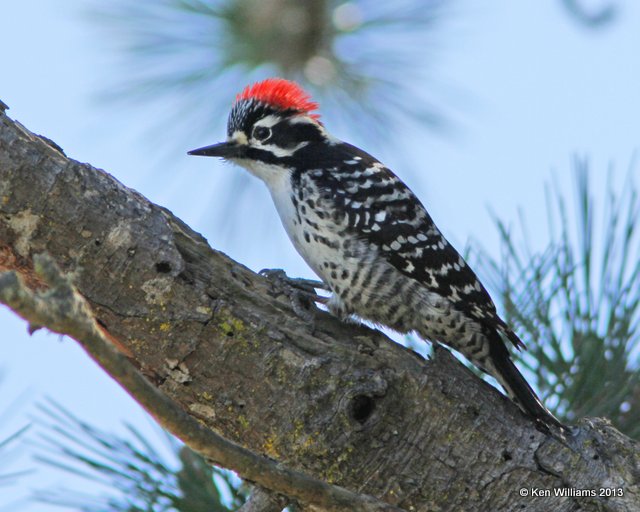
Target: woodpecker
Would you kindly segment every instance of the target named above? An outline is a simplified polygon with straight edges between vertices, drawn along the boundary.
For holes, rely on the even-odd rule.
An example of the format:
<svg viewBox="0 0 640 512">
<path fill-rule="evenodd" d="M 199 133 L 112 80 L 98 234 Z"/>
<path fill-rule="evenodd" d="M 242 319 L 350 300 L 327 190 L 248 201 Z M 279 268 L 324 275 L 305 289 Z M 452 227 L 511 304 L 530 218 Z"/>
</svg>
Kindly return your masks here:
<svg viewBox="0 0 640 512">
<path fill-rule="evenodd" d="M 489 294 L 467 263 L 441 233 L 418 198 L 392 171 L 366 152 L 329 134 L 319 118 L 317 103 L 296 83 L 278 78 L 271 78 L 246 87 L 237 95 L 229 116 L 226 141 L 190 151 L 189 155 L 216 156 L 240 165 L 266 184 L 285 229 L 294 246 L 331 293 L 327 303 L 328 309 L 342 319 L 355 316 L 403 333 L 415 332 L 424 340 L 444 344 L 456 350 L 484 372 L 494 377 L 521 409 L 541 427 L 565 428 L 545 407 L 511 360 L 505 339 L 519 349 L 526 348 L 518 336 L 500 317 Z"/>
</svg>

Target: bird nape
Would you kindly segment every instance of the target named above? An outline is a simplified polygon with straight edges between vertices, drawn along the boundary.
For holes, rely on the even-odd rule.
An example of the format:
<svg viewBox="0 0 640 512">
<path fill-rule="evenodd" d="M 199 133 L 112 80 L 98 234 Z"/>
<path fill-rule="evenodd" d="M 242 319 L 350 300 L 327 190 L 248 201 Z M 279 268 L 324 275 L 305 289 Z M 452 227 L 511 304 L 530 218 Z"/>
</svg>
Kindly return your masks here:
<svg viewBox="0 0 640 512">
<path fill-rule="evenodd" d="M 190 155 L 217 156 L 234 162 L 265 182 L 287 233 L 296 249 L 331 292 L 327 305 L 331 312 L 343 319 L 352 315 L 387 326 L 401 333 L 415 332 L 423 339 L 442 343 L 458 351 L 480 369 L 494 377 L 522 410 L 544 428 L 567 429 L 545 407 L 512 361 L 505 339 L 519 349 L 525 347 L 516 334 L 498 315 L 494 303 L 485 288 L 463 258 L 443 236 L 418 198 L 393 172 L 367 153 L 330 135 L 320 121 L 316 103 L 295 83 L 276 77 L 246 87 L 237 97 L 228 116 L 227 141 L 190 151 Z"/>
</svg>

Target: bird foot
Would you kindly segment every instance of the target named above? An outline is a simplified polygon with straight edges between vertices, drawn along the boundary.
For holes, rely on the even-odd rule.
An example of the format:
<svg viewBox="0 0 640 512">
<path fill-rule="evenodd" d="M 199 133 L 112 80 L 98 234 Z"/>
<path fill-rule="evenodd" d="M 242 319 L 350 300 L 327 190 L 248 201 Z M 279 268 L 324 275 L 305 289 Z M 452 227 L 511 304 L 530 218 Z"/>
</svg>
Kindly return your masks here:
<svg viewBox="0 0 640 512">
<path fill-rule="evenodd" d="M 274 296 L 285 295 L 289 300 L 293 309 L 297 316 L 307 321 L 313 321 L 315 315 L 316 303 L 327 304 L 328 298 L 317 294 L 316 289 L 328 290 L 327 285 L 321 281 L 299 278 L 289 278 L 282 269 L 263 269 L 258 273 L 267 278 L 271 283 Z"/>
</svg>

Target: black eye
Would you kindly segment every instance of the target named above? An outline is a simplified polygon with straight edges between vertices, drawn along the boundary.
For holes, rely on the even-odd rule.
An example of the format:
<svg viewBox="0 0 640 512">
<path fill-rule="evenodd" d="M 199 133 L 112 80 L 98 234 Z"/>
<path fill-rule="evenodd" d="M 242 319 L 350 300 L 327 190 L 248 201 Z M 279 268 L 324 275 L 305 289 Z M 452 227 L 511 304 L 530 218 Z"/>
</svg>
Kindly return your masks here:
<svg viewBox="0 0 640 512">
<path fill-rule="evenodd" d="M 271 128 L 263 126 L 256 126 L 253 130 L 253 138 L 256 140 L 261 141 L 265 141 L 271 137 L 272 133 Z"/>
</svg>

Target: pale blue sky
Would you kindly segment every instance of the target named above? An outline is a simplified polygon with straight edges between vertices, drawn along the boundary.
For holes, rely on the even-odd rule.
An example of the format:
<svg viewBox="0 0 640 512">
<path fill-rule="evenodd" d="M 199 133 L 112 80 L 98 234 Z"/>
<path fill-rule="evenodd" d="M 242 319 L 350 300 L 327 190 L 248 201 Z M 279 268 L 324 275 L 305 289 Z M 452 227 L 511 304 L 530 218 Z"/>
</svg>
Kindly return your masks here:
<svg viewBox="0 0 640 512">
<path fill-rule="evenodd" d="M 439 88 L 435 93 L 458 122 L 458 135 L 447 139 L 428 132 L 402 132 L 384 149 L 363 145 L 408 181 L 450 240 L 462 250 L 470 237 L 481 241 L 488 250 L 496 252 L 498 235 L 488 212 L 489 208 L 502 219 L 515 221 L 520 206 L 528 217 L 534 246 L 544 245 L 544 184 L 554 175 L 563 188 L 570 187 L 573 155 L 585 155 L 591 160 L 596 191 L 603 186 L 608 165 L 615 164 L 617 183 L 621 183 L 634 153 L 640 148 L 640 3 L 620 0 L 620 18 L 610 27 L 597 31 L 586 30 L 567 17 L 557 1 L 531 2 L 459 0 L 442 27 L 438 57 L 430 66 Z M 117 71 L 103 36 L 82 14 L 88 2 L 58 2 L 51 0 L 25 0 L 3 4 L 0 37 L 0 98 L 11 107 L 8 114 L 35 132 L 48 136 L 62 146 L 69 156 L 105 169 L 127 185 L 169 209 L 207 237 L 211 244 L 252 268 L 283 267 L 292 275 L 312 275 L 285 237 L 272 206 L 244 204 L 230 212 L 241 231 L 233 240 L 223 237 L 221 227 L 206 217 L 210 203 L 222 197 L 217 174 L 243 171 L 206 159 L 187 158 L 186 150 L 222 139 L 223 131 L 203 140 L 200 134 L 186 147 L 175 147 L 175 155 L 163 165 L 151 140 L 140 136 L 154 119 L 154 109 L 127 108 L 96 102 L 101 83 Z M 122 420 L 148 429 L 149 421 L 134 403 L 70 341 L 40 332 L 30 338 L 22 321 L 3 308 L 0 312 L 0 339 L 2 353 L 0 393 L 0 440 L 28 421 L 35 402 L 49 395 L 86 421 L 104 428 L 122 431 Z M 61 483 L 65 475 L 40 468 L 36 477 L 24 477 L 20 486 L 0 489 L 0 510 L 46 511 L 54 508 L 19 502 L 30 487 Z M 21 448 L 10 470 L 32 468 L 29 446 Z M 257 237 L 259 227 L 251 225 L 257 211 L 273 231 L 267 239 Z M 266 203 L 269 195 L 256 182 L 256 194 Z M 640 185 L 640 170 L 636 167 L 634 181 Z M 331 119 L 324 115 L 324 122 L 331 131 Z M 224 91 L 230 102 L 235 91 Z M 15 399 L 18 404 L 4 412 Z"/>
</svg>

